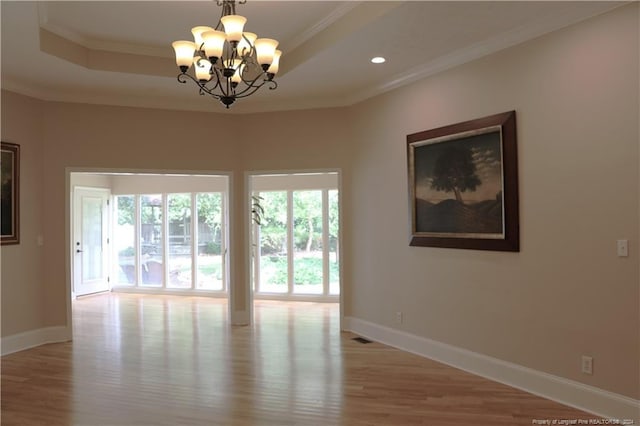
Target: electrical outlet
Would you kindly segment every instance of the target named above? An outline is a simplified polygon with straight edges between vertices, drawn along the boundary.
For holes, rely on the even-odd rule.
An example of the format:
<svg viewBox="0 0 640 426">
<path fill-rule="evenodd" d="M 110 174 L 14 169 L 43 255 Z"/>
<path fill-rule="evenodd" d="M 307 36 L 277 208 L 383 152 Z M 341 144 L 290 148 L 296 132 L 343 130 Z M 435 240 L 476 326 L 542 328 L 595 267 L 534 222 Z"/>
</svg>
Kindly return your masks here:
<svg viewBox="0 0 640 426">
<path fill-rule="evenodd" d="M 590 375 L 594 374 L 593 373 L 593 358 L 589 356 L 583 355 L 582 358 L 582 364 L 581 362 L 582 368 L 581 366 L 582 373 Z"/>
<path fill-rule="evenodd" d="M 396 313 L 396 321 L 398 324 L 402 324 L 403 322 L 403 313 L 399 311 L 397 312 Z"/>
</svg>

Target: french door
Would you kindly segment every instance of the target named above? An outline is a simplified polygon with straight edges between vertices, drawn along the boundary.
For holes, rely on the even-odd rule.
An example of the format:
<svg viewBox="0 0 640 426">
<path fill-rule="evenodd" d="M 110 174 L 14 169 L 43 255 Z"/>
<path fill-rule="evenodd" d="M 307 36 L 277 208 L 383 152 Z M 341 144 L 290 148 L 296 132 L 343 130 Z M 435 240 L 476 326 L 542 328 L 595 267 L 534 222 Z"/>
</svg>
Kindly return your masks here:
<svg viewBox="0 0 640 426">
<path fill-rule="evenodd" d="M 109 215 L 108 204 L 110 196 L 109 190 L 96 188 L 81 188 L 77 187 L 74 189 L 73 236 L 74 296 L 80 296 L 109 290 L 109 262 L 108 237 Z"/>
<path fill-rule="evenodd" d="M 259 200 L 262 210 L 261 225 L 254 223 L 252 247 L 254 251 L 252 276 L 255 295 L 260 296 L 288 299 L 299 297 L 330 301 L 337 298 L 340 292 L 339 279 L 339 213 L 337 181 L 337 173 L 316 173 L 312 174 L 266 175 L 252 176 L 252 200 Z"/>
</svg>

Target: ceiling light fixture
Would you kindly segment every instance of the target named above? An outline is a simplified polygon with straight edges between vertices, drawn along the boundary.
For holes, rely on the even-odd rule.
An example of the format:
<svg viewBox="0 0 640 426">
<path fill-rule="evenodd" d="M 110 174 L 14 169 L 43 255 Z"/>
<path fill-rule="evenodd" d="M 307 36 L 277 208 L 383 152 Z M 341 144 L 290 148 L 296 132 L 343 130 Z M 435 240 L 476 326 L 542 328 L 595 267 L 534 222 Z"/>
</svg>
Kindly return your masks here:
<svg viewBox="0 0 640 426">
<path fill-rule="evenodd" d="M 387 60 L 383 57 L 373 57 L 371 60 L 372 63 L 376 64 L 380 64 L 385 62 Z"/>
<path fill-rule="evenodd" d="M 279 67 L 279 60 L 282 52 L 276 49 L 279 41 L 266 38 L 259 38 L 256 34 L 243 31 L 247 18 L 235 14 L 236 0 L 216 0 L 217 5 L 222 7 L 222 14 L 215 28 L 204 26 L 198 26 L 191 29 L 195 41 L 176 41 L 172 43 L 180 73 L 177 78 L 180 83 L 185 83 L 190 79 L 198 85 L 200 95 L 209 95 L 218 100 L 228 109 L 238 98 L 248 97 L 266 84 L 272 90 L 277 89 L 277 83 L 274 79 Z M 195 77 L 187 72 L 193 64 Z M 238 4 L 244 4 L 247 0 L 239 0 Z"/>
</svg>

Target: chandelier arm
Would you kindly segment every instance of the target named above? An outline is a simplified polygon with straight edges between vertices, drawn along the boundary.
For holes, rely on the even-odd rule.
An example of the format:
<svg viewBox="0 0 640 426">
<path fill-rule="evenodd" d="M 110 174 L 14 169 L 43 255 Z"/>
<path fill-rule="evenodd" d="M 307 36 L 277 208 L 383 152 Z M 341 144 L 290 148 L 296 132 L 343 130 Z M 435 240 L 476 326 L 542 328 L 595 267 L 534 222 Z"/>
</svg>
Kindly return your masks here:
<svg viewBox="0 0 640 426">
<path fill-rule="evenodd" d="M 254 84 L 259 78 L 264 77 L 264 73 L 262 72 L 261 72 L 257 74 L 257 75 L 253 80 L 245 79 L 243 75 L 240 75 L 240 78 L 243 83 L 248 86 L 253 86 Z M 248 66 L 249 65 L 255 66 L 254 65 L 247 62 Z M 260 87 L 262 85 L 261 83 Z"/>
<path fill-rule="evenodd" d="M 191 75 L 184 73 L 180 73 L 179 75 L 178 73 L 177 79 L 180 83 L 185 84 L 188 82 L 187 78 L 189 78 L 195 81 L 195 80 Z"/>
<path fill-rule="evenodd" d="M 238 93 L 236 93 L 236 98 L 242 98 L 250 96 L 266 84 L 268 84 L 272 87 L 269 87 L 270 90 L 273 90 L 277 88 L 277 82 L 273 81 L 265 81 L 261 84 L 256 86 L 250 87 L 248 87 L 242 91 Z"/>
<path fill-rule="evenodd" d="M 254 93 L 264 85 L 264 83 L 257 85 L 248 85 L 241 90 L 237 90 L 236 93 L 236 97 L 246 97 L 253 93 Z"/>
<path fill-rule="evenodd" d="M 276 90 L 278 86 L 278 84 L 277 82 L 273 80 L 269 80 L 268 82 L 270 86 L 269 89 L 270 90 Z"/>
<path fill-rule="evenodd" d="M 200 95 L 205 93 L 219 100 L 220 100 L 223 95 L 220 95 L 214 92 L 217 86 L 221 86 L 217 80 L 216 83 L 212 88 L 206 87 L 206 83 L 201 85 L 200 81 L 189 74 L 182 73 L 177 76 L 178 82 L 185 84 L 189 80 L 191 80 L 198 86 Z"/>
<path fill-rule="evenodd" d="M 245 97 L 256 92 L 260 88 L 267 83 L 271 83 L 270 86 L 270 90 L 275 90 L 277 87 L 277 82 L 270 80 L 264 78 L 264 73 L 260 73 L 252 80 L 246 80 L 241 77 L 241 79 L 247 87 L 240 91 L 235 93 L 237 97 Z M 258 84 L 255 83 L 262 78 L 262 81 Z"/>
<path fill-rule="evenodd" d="M 249 93 L 244 93 L 239 96 L 236 97 L 241 98 L 242 98 L 250 96 L 263 86 L 265 84 L 263 84 L 257 87 Z M 271 90 L 275 90 L 277 87 L 277 83 L 274 81 L 268 81 L 264 83 L 269 83 L 269 89 Z"/>
<path fill-rule="evenodd" d="M 215 83 L 212 87 L 207 87 L 208 90 L 212 92 L 214 90 L 219 87 L 222 92 L 222 87 L 218 68 L 213 67 L 215 68 L 212 68 L 214 72 L 212 74 L 213 78 L 206 83 L 208 84 L 212 82 L 216 82 Z"/>
<path fill-rule="evenodd" d="M 207 93 L 215 98 L 219 100 L 223 97 L 228 96 L 228 92 L 225 88 L 219 73 L 219 70 L 215 69 L 215 83 L 212 87 L 205 87 Z M 214 92 L 218 88 L 220 93 Z M 207 83 L 211 83 L 214 79 L 213 78 Z"/>
</svg>

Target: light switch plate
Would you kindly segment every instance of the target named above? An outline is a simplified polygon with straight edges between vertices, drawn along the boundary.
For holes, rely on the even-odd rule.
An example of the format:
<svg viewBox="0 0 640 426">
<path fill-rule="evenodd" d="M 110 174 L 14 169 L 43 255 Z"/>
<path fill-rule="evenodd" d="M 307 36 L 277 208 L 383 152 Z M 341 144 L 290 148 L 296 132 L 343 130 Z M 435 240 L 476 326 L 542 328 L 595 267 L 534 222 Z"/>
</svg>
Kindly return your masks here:
<svg viewBox="0 0 640 426">
<path fill-rule="evenodd" d="M 618 257 L 628 257 L 628 240 L 624 239 L 622 240 L 617 240 L 617 253 Z"/>
</svg>

